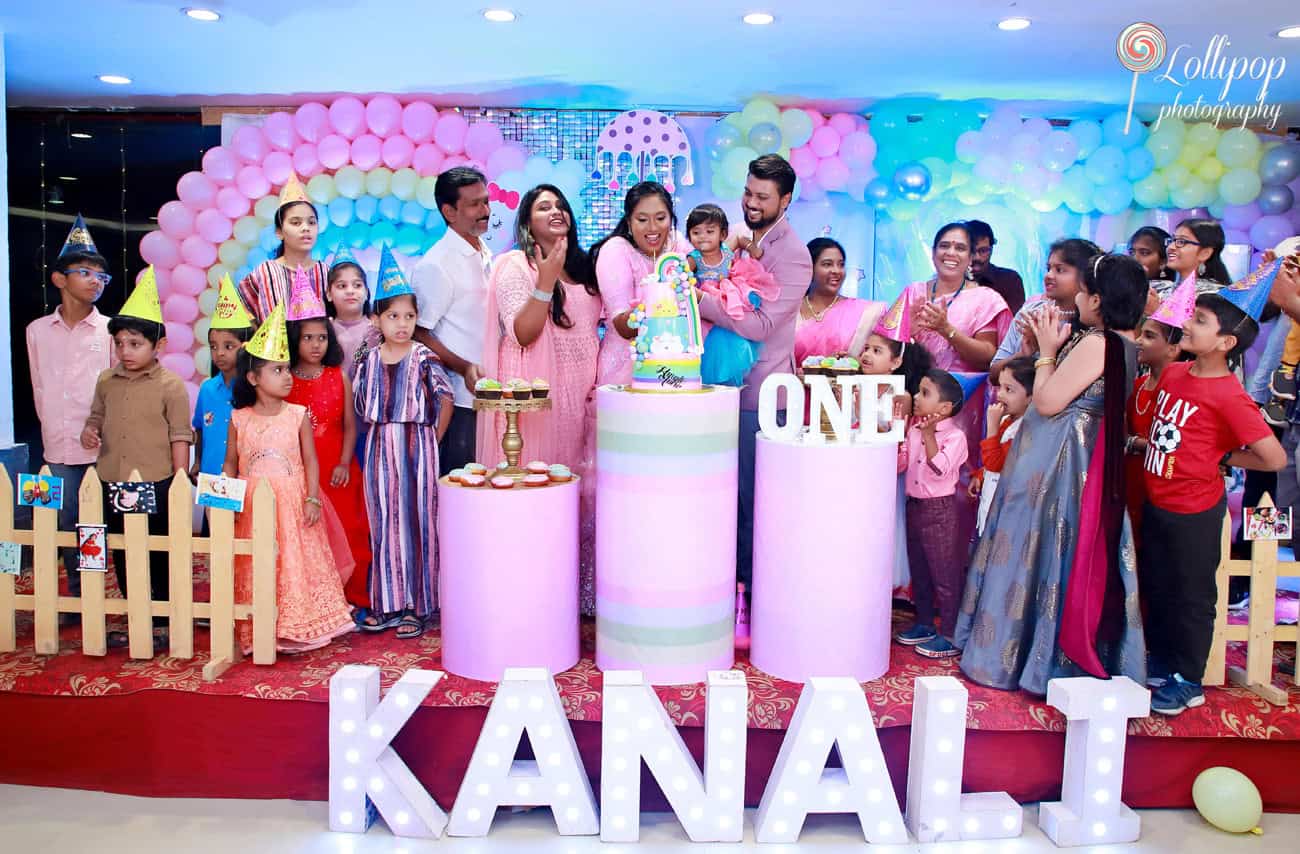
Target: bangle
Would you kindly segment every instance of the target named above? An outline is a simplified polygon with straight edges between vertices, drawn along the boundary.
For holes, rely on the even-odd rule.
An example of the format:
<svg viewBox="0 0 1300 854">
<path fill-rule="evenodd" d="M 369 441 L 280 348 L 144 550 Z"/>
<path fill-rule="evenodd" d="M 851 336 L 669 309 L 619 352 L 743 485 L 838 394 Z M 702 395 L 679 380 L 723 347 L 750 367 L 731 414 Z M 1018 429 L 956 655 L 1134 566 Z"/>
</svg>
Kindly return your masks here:
<svg viewBox="0 0 1300 854">
<path fill-rule="evenodd" d="M 550 303 L 552 300 L 554 295 L 554 291 L 544 291 L 540 289 L 534 289 L 532 293 L 532 298 L 544 303 Z"/>
<path fill-rule="evenodd" d="M 304 498 L 305 503 L 312 504 L 318 507 L 323 507 L 322 501 L 318 497 L 312 496 L 307 496 Z"/>
<path fill-rule="evenodd" d="M 959 332 L 955 326 L 950 326 L 950 330 L 946 336 L 945 335 L 946 340 L 951 341 L 955 336 Z"/>
<path fill-rule="evenodd" d="M 1035 370 L 1044 366 L 1055 366 L 1057 362 L 1056 357 L 1040 357 L 1035 361 L 1034 366 Z"/>
</svg>

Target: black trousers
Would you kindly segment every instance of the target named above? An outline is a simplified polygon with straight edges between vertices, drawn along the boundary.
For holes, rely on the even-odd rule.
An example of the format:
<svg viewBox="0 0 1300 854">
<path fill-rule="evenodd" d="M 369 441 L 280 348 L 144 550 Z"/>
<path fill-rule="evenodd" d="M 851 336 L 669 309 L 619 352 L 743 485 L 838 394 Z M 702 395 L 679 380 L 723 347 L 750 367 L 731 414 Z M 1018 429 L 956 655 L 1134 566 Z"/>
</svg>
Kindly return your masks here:
<svg viewBox="0 0 1300 854">
<path fill-rule="evenodd" d="M 1146 638 L 1149 652 L 1172 673 L 1180 674 L 1185 680 L 1200 683 L 1213 638 L 1218 593 L 1215 575 L 1221 558 L 1221 539 L 1226 507 L 1225 499 L 1207 511 L 1191 514 L 1173 513 L 1145 503 L 1142 522 L 1142 549 L 1139 555 L 1139 580 L 1147 605 Z"/>
<path fill-rule="evenodd" d="M 151 551 L 149 558 L 151 596 L 154 600 L 163 601 L 170 599 L 169 554 L 165 551 Z M 164 537 L 168 532 L 168 522 L 167 509 L 168 493 L 174 478 L 169 478 L 154 483 L 158 512 L 147 515 L 149 534 Z M 108 497 L 108 488 L 104 484 L 104 503 L 106 523 L 111 534 L 123 534 L 125 514 L 113 509 Z M 119 587 L 125 596 L 127 590 L 127 577 L 125 551 L 114 551 L 115 572 Z M 155 617 L 154 626 L 167 625 L 167 619 Z"/>
<path fill-rule="evenodd" d="M 461 468 L 467 464 L 475 461 L 477 413 L 469 408 L 454 406 L 448 429 L 439 446 L 439 475 L 444 476 L 454 469 Z M 494 465 L 494 461 L 484 461 L 485 465 Z"/>
</svg>

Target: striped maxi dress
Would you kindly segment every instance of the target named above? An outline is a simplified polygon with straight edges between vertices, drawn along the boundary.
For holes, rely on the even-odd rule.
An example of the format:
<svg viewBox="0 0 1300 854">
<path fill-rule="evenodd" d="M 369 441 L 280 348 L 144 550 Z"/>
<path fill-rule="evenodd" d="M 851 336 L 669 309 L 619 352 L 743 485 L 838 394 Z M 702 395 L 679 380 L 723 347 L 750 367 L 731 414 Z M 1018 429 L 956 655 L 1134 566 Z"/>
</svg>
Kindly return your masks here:
<svg viewBox="0 0 1300 854">
<path fill-rule="evenodd" d="M 438 456 L 437 425 L 440 408 L 451 404 L 452 389 L 443 368 L 431 350 L 416 342 L 403 360 L 388 366 L 382 361 L 380 348 L 371 350 L 357 368 L 354 384 L 354 407 L 367 428 L 362 467 L 373 557 L 369 579 L 371 609 L 383 614 L 410 610 L 423 619 L 437 610 L 438 564 L 436 532 Z"/>
<path fill-rule="evenodd" d="M 291 291 L 296 270 L 288 267 L 277 259 L 271 259 L 258 265 L 238 283 L 237 289 L 242 302 L 252 318 L 254 328 L 260 325 L 277 305 L 285 301 Z M 316 261 L 304 266 L 304 273 L 322 299 L 327 291 L 328 267 L 323 261 Z"/>
</svg>

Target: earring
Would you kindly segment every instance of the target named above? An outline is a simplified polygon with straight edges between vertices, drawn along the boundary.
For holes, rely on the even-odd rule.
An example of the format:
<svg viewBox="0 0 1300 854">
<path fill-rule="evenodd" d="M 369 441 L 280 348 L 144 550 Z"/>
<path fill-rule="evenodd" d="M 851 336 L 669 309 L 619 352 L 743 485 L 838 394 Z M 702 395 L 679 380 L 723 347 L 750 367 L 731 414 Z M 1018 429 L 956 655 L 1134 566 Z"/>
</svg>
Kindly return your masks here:
<svg viewBox="0 0 1300 854">
<path fill-rule="evenodd" d="M 1205 264 L 1203 262 L 1198 265 L 1197 270 L 1198 276 L 1202 276 L 1205 274 L 1206 270 Z"/>
</svg>

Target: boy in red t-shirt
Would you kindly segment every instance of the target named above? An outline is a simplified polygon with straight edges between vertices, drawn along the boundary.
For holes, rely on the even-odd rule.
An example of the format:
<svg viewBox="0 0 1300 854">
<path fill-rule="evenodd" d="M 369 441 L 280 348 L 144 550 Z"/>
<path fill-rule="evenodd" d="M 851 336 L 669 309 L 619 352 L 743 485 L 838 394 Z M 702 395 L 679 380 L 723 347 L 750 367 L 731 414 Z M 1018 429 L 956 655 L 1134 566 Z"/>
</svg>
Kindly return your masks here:
<svg viewBox="0 0 1300 854">
<path fill-rule="evenodd" d="M 1142 518 L 1142 548 L 1139 554 L 1139 580 L 1148 605 L 1146 635 L 1150 656 L 1148 685 L 1159 688 L 1152 697 L 1151 710 L 1171 716 L 1205 703 L 1200 683 L 1212 640 L 1217 602 L 1216 575 L 1227 499 L 1220 465 L 1276 472 L 1286 465 L 1282 447 L 1228 365 L 1250 348 L 1259 330 L 1255 321 L 1233 303 L 1213 293 L 1197 296 L 1194 314 L 1184 325 L 1180 347 L 1196 359 L 1165 368 L 1156 391 L 1155 409 L 1143 465 L 1147 499 Z"/>
</svg>

